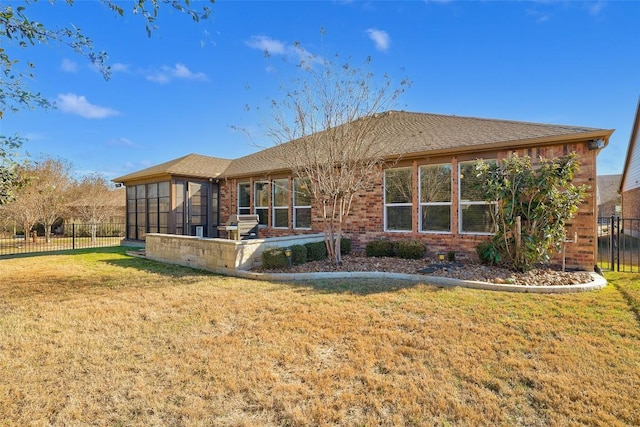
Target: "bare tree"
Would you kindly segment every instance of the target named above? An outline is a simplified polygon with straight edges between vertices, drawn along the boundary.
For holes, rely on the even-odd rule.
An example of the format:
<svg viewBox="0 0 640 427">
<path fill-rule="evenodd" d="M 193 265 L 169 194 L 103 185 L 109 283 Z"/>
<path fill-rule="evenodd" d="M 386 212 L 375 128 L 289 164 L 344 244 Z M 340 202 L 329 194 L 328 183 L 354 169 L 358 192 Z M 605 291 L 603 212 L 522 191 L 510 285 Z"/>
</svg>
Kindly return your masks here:
<svg viewBox="0 0 640 427">
<path fill-rule="evenodd" d="M 72 192 L 72 201 L 69 206 L 72 214 L 91 226 L 91 238 L 94 243 L 96 239 L 98 226 L 107 221 L 118 214 L 123 204 L 118 202 L 116 197 L 122 197 L 124 201 L 124 196 L 112 189 L 112 186 L 106 178 L 98 174 L 91 174 L 84 177 L 74 184 Z"/>
<path fill-rule="evenodd" d="M 38 220 L 36 210 L 34 204 L 34 198 L 30 196 L 32 190 L 29 185 L 24 184 L 20 189 L 20 192 L 23 197 L 18 196 L 10 202 L 0 206 L 0 212 L 5 219 L 6 220 L 14 221 L 24 232 L 24 241 L 28 240 L 31 229 L 37 224 Z"/>
<path fill-rule="evenodd" d="M 41 223 L 44 227 L 46 243 L 50 242 L 52 224 L 63 215 L 67 206 L 71 181 L 70 174 L 71 165 L 66 161 L 49 158 L 45 158 L 40 161 L 19 166 L 17 174 L 23 185 L 15 192 L 15 200 L 3 207 L 17 222 L 23 226 L 27 235 L 35 223 Z"/>
<path fill-rule="evenodd" d="M 315 58 L 311 61 L 303 62 L 299 68 L 301 74 L 282 90 L 284 96 L 280 101 L 272 100 L 272 120 L 266 124 L 267 134 L 279 145 L 285 144 L 280 151 L 290 165 L 294 176 L 306 180 L 316 209 L 320 212 L 329 258 L 336 263 L 341 263 L 340 242 L 344 223 L 350 212 L 354 196 L 369 189 L 380 180 L 383 167 L 388 160 L 384 154 L 384 147 L 376 138 L 378 122 L 375 118 L 376 114 L 389 109 L 408 84 L 408 80 L 403 80 L 395 87 L 387 74 L 378 80 L 372 72 L 362 68 L 353 67 L 348 63 L 340 63 L 336 55 L 332 61 Z M 369 57 L 363 66 L 368 66 L 371 62 Z"/>
</svg>

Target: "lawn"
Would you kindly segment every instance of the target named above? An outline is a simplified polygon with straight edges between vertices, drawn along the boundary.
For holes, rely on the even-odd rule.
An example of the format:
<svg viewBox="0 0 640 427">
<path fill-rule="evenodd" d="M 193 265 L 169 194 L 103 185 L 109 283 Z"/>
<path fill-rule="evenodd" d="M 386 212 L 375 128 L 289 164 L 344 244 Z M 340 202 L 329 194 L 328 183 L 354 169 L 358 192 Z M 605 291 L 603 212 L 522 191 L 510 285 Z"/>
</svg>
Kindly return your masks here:
<svg viewBox="0 0 640 427">
<path fill-rule="evenodd" d="M 368 280 L 283 284 L 229 278 L 126 256 L 120 247 L 0 260 L 0 423 L 4 426 L 44 425 L 175 426 L 310 426 L 316 425 L 539 426 L 573 425 L 608 426 L 640 425 L 640 274 L 608 274 L 611 284 L 601 291 L 562 295 L 518 294 Z"/>
</svg>

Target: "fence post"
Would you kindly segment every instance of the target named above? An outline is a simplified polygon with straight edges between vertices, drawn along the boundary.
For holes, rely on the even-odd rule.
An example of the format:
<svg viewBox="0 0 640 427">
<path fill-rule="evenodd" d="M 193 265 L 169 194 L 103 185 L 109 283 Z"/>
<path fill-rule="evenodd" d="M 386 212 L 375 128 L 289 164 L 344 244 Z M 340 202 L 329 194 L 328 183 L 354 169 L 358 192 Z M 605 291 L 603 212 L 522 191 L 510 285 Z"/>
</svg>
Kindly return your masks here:
<svg viewBox="0 0 640 427">
<path fill-rule="evenodd" d="M 617 222 L 616 233 L 617 231 L 616 242 L 617 262 L 617 271 L 620 271 L 620 226 L 621 218 L 617 216 Z"/>
<path fill-rule="evenodd" d="M 615 217 L 612 215 L 610 218 L 609 226 L 610 246 L 610 265 L 611 271 L 615 271 L 614 245 L 614 239 Z"/>
<path fill-rule="evenodd" d="M 75 223 L 73 223 L 72 226 L 72 249 L 75 250 Z"/>
</svg>

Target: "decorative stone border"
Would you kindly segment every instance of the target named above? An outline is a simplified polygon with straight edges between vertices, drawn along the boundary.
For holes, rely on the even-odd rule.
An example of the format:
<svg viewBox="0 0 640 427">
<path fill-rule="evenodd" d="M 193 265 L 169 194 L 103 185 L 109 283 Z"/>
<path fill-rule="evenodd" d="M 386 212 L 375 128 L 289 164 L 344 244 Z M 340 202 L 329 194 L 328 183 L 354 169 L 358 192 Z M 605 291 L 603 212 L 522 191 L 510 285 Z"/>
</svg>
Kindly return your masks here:
<svg viewBox="0 0 640 427">
<path fill-rule="evenodd" d="M 293 244 L 301 244 L 313 241 L 322 241 L 324 235 L 316 234 L 244 241 L 238 241 L 219 239 L 205 239 L 188 236 L 180 236 L 148 233 L 144 257 L 156 261 L 206 270 L 225 275 L 255 280 L 276 281 L 301 281 L 323 279 L 380 279 L 403 280 L 412 282 L 429 284 L 441 287 L 463 287 L 486 290 L 528 293 L 570 293 L 602 289 L 608 284 L 605 278 L 595 273 L 590 273 L 593 281 L 586 283 L 574 285 L 544 286 L 528 286 L 508 284 L 497 284 L 488 282 L 464 280 L 438 276 L 382 272 L 327 272 L 305 273 L 259 273 L 248 270 L 253 266 L 259 265 L 260 256 L 263 250 L 272 247 L 287 247 Z M 141 250 L 136 256 L 141 256 Z"/>
<path fill-rule="evenodd" d="M 586 283 L 574 285 L 542 286 L 528 286 L 505 284 L 496 284 L 487 282 L 464 280 L 438 276 L 380 272 L 329 272 L 307 273 L 261 273 L 238 270 L 229 270 L 222 273 L 231 276 L 255 280 L 274 281 L 300 281 L 324 279 L 383 279 L 402 280 L 433 285 L 440 287 L 462 287 L 485 290 L 528 293 L 571 293 L 598 290 L 606 287 L 607 283 L 606 279 L 596 273 L 589 273 L 594 281 Z"/>
</svg>

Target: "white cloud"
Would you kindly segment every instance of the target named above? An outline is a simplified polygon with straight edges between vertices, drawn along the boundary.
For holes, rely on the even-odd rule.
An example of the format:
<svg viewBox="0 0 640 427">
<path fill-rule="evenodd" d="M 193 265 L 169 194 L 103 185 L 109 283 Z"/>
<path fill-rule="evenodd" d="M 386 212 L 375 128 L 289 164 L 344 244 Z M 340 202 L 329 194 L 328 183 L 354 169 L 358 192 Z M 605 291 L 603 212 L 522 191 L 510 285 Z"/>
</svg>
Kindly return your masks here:
<svg viewBox="0 0 640 427">
<path fill-rule="evenodd" d="M 66 113 L 75 114 L 85 118 L 96 119 L 100 119 L 120 114 L 119 112 L 110 108 L 91 104 L 85 97 L 71 93 L 64 94 L 59 94 L 57 99 L 56 106 L 62 111 Z"/>
<path fill-rule="evenodd" d="M 541 23 L 549 21 L 551 17 L 552 16 L 548 13 L 543 12 L 538 10 L 528 9 L 527 8 L 526 14 L 534 18 L 536 22 Z"/>
<path fill-rule="evenodd" d="M 60 68 L 62 71 L 70 73 L 77 73 L 78 69 L 77 63 L 66 58 L 65 57 L 62 61 Z"/>
<path fill-rule="evenodd" d="M 244 42 L 246 46 L 263 51 L 266 56 L 279 55 L 283 56 L 287 58 L 292 58 L 299 62 L 303 62 L 307 65 L 317 63 L 323 63 L 324 59 L 311 53 L 305 49 L 298 43 L 289 44 L 275 39 L 272 39 L 267 36 L 252 36 L 250 40 Z M 272 73 L 273 67 L 271 67 L 266 70 Z"/>
<path fill-rule="evenodd" d="M 129 66 L 126 64 L 119 63 L 115 63 L 110 66 L 111 73 L 112 71 L 113 73 L 120 72 L 128 72 L 129 70 Z"/>
<path fill-rule="evenodd" d="M 146 79 L 153 82 L 161 84 L 165 84 L 170 82 L 171 80 L 169 76 L 167 74 L 160 71 L 155 71 L 146 75 Z"/>
<path fill-rule="evenodd" d="M 598 1 L 588 6 L 589 14 L 593 16 L 595 16 L 599 15 L 606 6 L 606 2 L 602 1 Z"/>
<path fill-rule="evenodd" d="M 117 137 L 119 138 L 114 138 L 109 141 L 108 144 L 112 146 L 114 146 L 135 147 L 136 145 L 129 139 L 125 137 Z"/>
<path fill-rule="evenodd" d="M 282 42 L 278 40 L 272 39 L 266 36 L 252 36 L 250 40 L 245 42 L 247 46 L 252 48 L 262 50 L 265 54 L 270 55 L 276 54 L 277 55 L 282 55 L 286 53 L 286 45 Z"/>
<path fill-rule="evenodd" d="M 148 80 L 156 83 L 165 84 L 170 82 L 175 79 L 180 79 L 204 82 L 208 81 L 208 78 L 206 74 L 201 72 L 193 72 L 190 70 L 183 64 L 177 63 L 174 67 L 164 66 L 159 70 L 155 70 L 147 73 L 146 78 Z"/>
<path fill-rule="evenodd" d="M 389 34 L 385 31 L 372 28 L 366 31 L 370 39 L 374 42 L 376 49 L 383 52 L 387 52 L 389 48 L 391 42 Z"/>
</svg>

